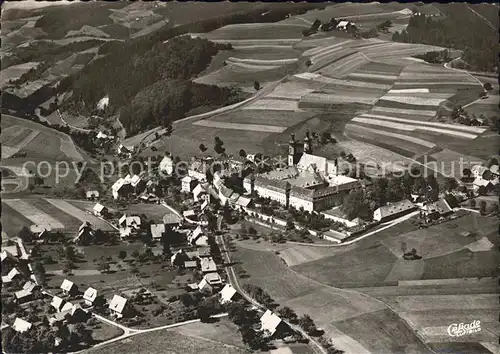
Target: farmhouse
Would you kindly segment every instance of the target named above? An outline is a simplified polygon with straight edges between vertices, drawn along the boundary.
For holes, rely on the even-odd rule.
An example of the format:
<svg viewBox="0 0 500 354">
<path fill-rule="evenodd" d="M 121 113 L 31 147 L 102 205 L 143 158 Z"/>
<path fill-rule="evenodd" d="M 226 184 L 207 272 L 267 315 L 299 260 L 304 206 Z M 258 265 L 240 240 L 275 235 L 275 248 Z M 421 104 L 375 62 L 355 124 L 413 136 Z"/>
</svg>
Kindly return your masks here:
<svg viewBox="0 0 500 354">
<path fill-rule="evenodd" d="M 86 191 L 86 198 L 90 200 L 93 200 L 99 198 L 99 192 L 95 190 L 90 190 L 92 191 Z"/>
<path fill-rule="evenodd" d="M 351 27 L 355 27 L 355 25 L 354 23 L 349 21 L 342 20 L 337 24 L 336 29 L 340 31 L 346 31 L 350 29 Z"/>
<path fill-rule="evenodd" d="M 89 242 L 94 236 L 94 231 L 91 224 L 87 221 L 81 224 L 79 228 L 78 234 L 74 237 L 73 242 L 77 243 L 81 243 L 85 244 Z"/>
<path fill-rule="evenodd" d="M 266 310 L 266 311 L 260 319 L 261 325 L 261 330 L 263 331 L 267 331 L 272 336 L 280 332 L 285 329 L 286 329 L 286 324 L 275 314 L 269 310 Z"/>
<path fill-rule="evenodd" d="M 21 333 L 28 331 L 32 326 L 32 323 L 26 321 L 20 318 L 16 318 L 12 326 L 13 329 L 18 332 Z"/>
<path fill-rule="evenodd" d="M 229 202 L 230 199 L 233 194 L 233 190 L 232 190 L 221 183 L 218 188 L 219 190 L 219 195 L 218 195 L 222 206 Z"/>
<path fill-rule="evenodd" d="M 18 277 L 21 277 L 22 275 L 17 268 L 14 268 L 10 270 L 6 276 L 2 276 L 2 283 L 8 283 L 12 282 L 12 280 Z"/>
<path fill-rule="evenodd" d="M 390 220 L 404 215 L 410 212 L 416 208 L 416 206 L 408 200 L 406 199 L 399 202 L 394 203 L 390 203 L 375 210 L 373 215 L 373 219 L 381 222 Z"/>
<path fill-rule="evenodd" d="M 132 228 L 128 227 L 120 227 L 119 230 L 119 234 L 121 239 L 124 239 L 132 236 L 133 231 Z"/>
<path fill-rule="evenodd" d="M 473 182 L 473 188 L 474 192 L 482 194 L 484 194 L 490 190 L 493 186 L 492 182 L 488 180 L 478 177 Z"/>
<path fill-rule="evenodd" d="M 184 268 L 187 269 L 196 269 L 198 266 L 197 262 L 194 260 L 190 260 L 192 261 L 185 261 L 184 264 Z"/>
<path fill-rule="evenodd" d="M 53 296 L 52 300 L 50 304 L 57 312 L 60 312 L 62 309 L 65 303 L 65 300 L 58 296 Z"/>
<path fill-rule="evenodd" d="M 215 262 L 211 256 L 207 257 L 202 257 L 201 260 L 200 265 L 201 263 L 201 271 L 204 273 L 216 272 L 217 271 L 217 267 Z"/>
<path fill-rule="evenodd" d="M 151 227 L 151 235 L 153 240 L 159 240 L 162 238 L 166 231 L 165 224 L 152 224 Z"/>
<path fill-rule="evenodd" d="M 40 286 L 35 283 L 31 281 L 27 281 L 23 286 L 23 290 L 30 291 L 28 292 L 32 292 L 40 287 Z"/>
<path fill-rule="evenodd" d="M 449 215 L 453 213 L 453 209 L 450 206 L 445 199 L 440 199 L 437 201 L 432 203 L 428 203 L 424 205 L 420 208 L 420 218 L 424 219 L 428 222 L 438 219 L 443 216 Z"/>
<path fill-rule="evenodd" d="M 85 304 L 89 306 L 92 306 L 98 295 L 97 290 L 91 287 L 90 287 L 84 292 L 83 297 L 84 301 L 85 299 Z"/>
<path fill-rule="evenodd" d="M 55 314 L 49 318 L 49 324 L 52 325 L 58 324 L 66 322 L 69 317 L 72 323 L 81 322 L 85 321 L 90 315 L 84 310 L 82 308 L 79 304 L 73 304 L 67 303 L 68 307 L 62 310 L 62 311 Z"/>
<path fill-rule="evenodd" d="M 17 304 L 21 304 L 32 300 L 33 298 L 33 294 L 31 291 L 23 289 L 23 290 L 16 291 L 14 294 L 14 300 Z"/>
<path fill-rule="evenodd" d="M 220 295 L 220 299 L 219 300 L 221 304 L 229 303 L 230 302 L 236 300 L 237 297 L 240 296 L 239 294 L 234 287 L 230 284 L 226 284 L 219 294 Z"/>
<path fill-rule="evenodd" d="M 60 288 L 63 292 L 64 295 L 71 295 L 69 296 L 75 295 L 78 291 L 78 289 L 76 285 L 71 281 L 67 279 L 64 279 L 60 287 Z"/>
<path fill-rule="evenodd" d="M 195 160 L 189 165 L 188 170 L 188 176 L 194 179 L 201 181 L 206 181 L 207 176 L 206 175 L 207 168 L 209 160 L 205 160 L 201 161 L 199 160 Z"/>
<path fill-rule="evenodd" d="M 203 246 L 207 246 L 208 244 L 208 238 L 205 234 L 204 236 L 201 226 L 198 226 L 188 237 L 188 242 L 193 245 Z"/>
<path fill-rule="evenodd" d="M 193 198 L 195 202 L 197 202 L 203 200 L 209 200 L 210 195 L 208 194 L 207 190 L 203 184 L 199 183 L 193 190 Z"/>
<path fill-rule="evenodd" d="M 181 249 L 177 251 L 171 256 L 171 264 L 174 265 L 179 266 L 183 265 L 185 261 L 189 261 L 190 259 L 189 257 L 183 249 Z"/>
<path fill-rule="evenodd" d="M 471 169 L 472 173 L 475 178 L 480 178 L 482 179 L 485 173 L 485 172 L 489 170 L 487 167 L 479 165 L 474 165 Z"/>
<path fill-rule="evenodd" d="M 198 285 L 198 289 L 201 291 L 205 292 L 209 292 L 211 293 L 214 289 L 215 287 L 219 287 L 222 283 L 222 281 L 218 273 L 214 272 L 212 273 L 205 274 L 203 278 Z"/>
<path fill-rule="evenodd" d="M 193 177 L 189 176 L 185 176 L 181 181 L 181 190 L 182 192 L 191 193 L 194 189 L 196 185 L 197 182 Z"/>
<path fill-rule="evenodd" d="M 119 199 L 119 198 L 128 196 L 132 191 L 132 189 L 131 182 L 132 178 L 129 174 L 124 178 L 119 178 L 112 186 L 112 194 L 114 199 Z"/>
<path fill-rule="evenodd" d="M 109 304 L 109 308 L 113 316 L 118 317 L 116 318 L 121 318 L 127 315 L 128 311 L 128 304 L 127 299 L 124 298 L 118 295 L 114 295 L 112 299 Z"/>
<path fill-rule="evenodd" d="M 108 209 L 103 205 L 97 202 L 93 208 L 93 214 L 99 217 L 103 217 L 107 215 L 108 213 Z"/>
<path fill-rule="evenodd" d="M 141 218 L 138 216 L 128 216 L 125 214 L 119 219 L 118 224 L 119 225 L 123 227 L 128 227 L 134 229 L 139 229 L 141 225 Z"/>
<path fill-rule="evenodd" d="M 120 144 L 117 149 L 117 151 L 118 155 L 122 157 L 131 158 L 133 151 L 134 153 L 135 147 L 133 146 L 126 146 L 122 144 Z"/>
</svg>

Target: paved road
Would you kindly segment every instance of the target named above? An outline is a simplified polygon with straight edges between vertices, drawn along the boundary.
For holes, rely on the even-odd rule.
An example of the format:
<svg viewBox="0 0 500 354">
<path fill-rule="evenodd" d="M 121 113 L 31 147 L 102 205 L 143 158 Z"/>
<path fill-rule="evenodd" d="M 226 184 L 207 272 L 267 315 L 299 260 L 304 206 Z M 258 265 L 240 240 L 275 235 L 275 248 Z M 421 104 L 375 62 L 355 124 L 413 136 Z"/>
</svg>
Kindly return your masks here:
<svg viewBox="0 0 500 354">
<path fill-rule="evenodd" d="M 240 287 L 237 277 L 232 266 L 226 267 L 229 281 L 232 286 L 248 301 L 253 305 L 263 311 L 267 311 L 267 308 L 255 300 Z M 284 320 L 284 322 L 296 331 L 302 334 L 302 336 L 306 338 L 310 341 L 312 349 L 317 353 L 327 354 L 326 350 L 313 338 L 309 335 L 301 328 Z M 226 245 L 224 238 L 218 234 L 217 238 L 217 242 L 222 246 L 222 252 L 225 256 L 227 264 L 231 264 L 231 260 Z"/>
</svg>

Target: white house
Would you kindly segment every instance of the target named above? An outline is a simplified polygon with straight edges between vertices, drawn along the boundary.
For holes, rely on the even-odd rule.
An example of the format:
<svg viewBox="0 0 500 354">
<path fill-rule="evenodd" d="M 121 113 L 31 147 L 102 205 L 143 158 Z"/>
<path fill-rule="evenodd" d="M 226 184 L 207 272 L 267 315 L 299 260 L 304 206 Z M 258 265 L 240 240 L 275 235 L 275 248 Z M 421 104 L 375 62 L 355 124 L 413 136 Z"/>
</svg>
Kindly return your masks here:
<svg viewBox="0 0 500 354">
<path fill-rule="evenodd" d="M 60 288 L 66 296 L 67 295 L 71 295 L 75 294 L 78 290 L 76 285 L 71 281 L 67 279 L 64 279 L 60 287 Z"/>
<path fill-rule="evenodd" d="M 12 326 L 13 329 L 18 332 L 21 333 L 28 331 L 32 326 L 32 323 L 26 321 L 20 318 L 16 318 L 13 325 Z"/>
<path fill-rule="evenodd" d="M 211 256 L 207 257 L 205 257 L 201 258 L 201 263 L 200 261 L 202 273 L 203 272 L 204 273 L 216 272 L 217 271 L 217 267 L 215 262 Z"/>
<path fill-rule="evenodd" d="M 17 277 L 21 277 L 22 276 L 20 272 L 19 272 L 17 268 L 12 268 L 8 273 L 7 275 L 3 276 L 2 277 L 2 283 L 10 283 L 14 279 Z"/>
<path fill-rule="evenodd" d="M 169 156 L 164 156 L 162 160 L 160 161 L 159 168 L 160 171 L 169 175 L 170 175 L 173 173 L 173 169 L 174 163 L 171 157 Z"/>
<path fill-rule="evenodd" d="M 201 291 L 208 292 L 212 292 L 214 287 L 219 287 L 222 283 L 222 281 L 218 273 L 214 272 L 212 273 L 205 274 L 203 278 L 198 285 L 198 289 Z"/>
<path fill-rule="evenodd" d="M 165 233 L 166 231 L 165 224 L 152 224 L 151 227 L 151 231 L 152 239 L 155 240 L 160 240 Z"/>
<path fill-rule="evenodd" d="M 234 297 L 238 294 L 235 288 L 230 284 L 226 284 L 219 294 L 220 294 L 220 303 L 223 304 L 227 303 L 232 301 Z"/>
<path fill-rule="evenodd" d="M 171 227 L 181 226 L 180 225 L 182 221 L 182 218 L 175 214 L 171 213 L 166 213 L 168 214 L 165 214 L 162 220 L 165 225 Z"/>
<path fill-rule="evenodd" d="M 121 239 L 123 239 L 127 238 L 131 236 L 133 231 L 131 227 L 120 227 L 119 230 L 119 234 Z"/>
<path fill-rule="evenodd" d="M 89 306 L 93 305 L 93 302 L 96 300 L 97 296 L 97 290 L 91 287 L 90 287 L 84 292 L 83 297 L 84 301 L 85 299 L 85 304 Z"/>
<path fill-rule="evenodd" d="M 138 216 L 128 216 L 124 213 L 120 218 L 118 222 L 119 225 L 123 227 L 129 227 L 133 229 L 139 229 L 141 225 L 141 218 Z"/>
<path fill-rule="evenodd" d="M 60 312 L 63 307 L 65 303 L 65 300 L 58 296 L 53 296 L 52 300 L 50 304 L 57 312 Z"/>
<path fill-rule="evenodd" d="M 134 152 L 135 148 L 134 146 L 126 146 L 122 144 L 120 144 L 117 149 L 117 151 L 118 155 L 119 155 L 129 158 L 131 157 L 133 152 Z"/>
<path fill-rule="evenodd" d="M 185 176 L 181 181 L 182 185 L 181 186 L 181 190 L 182 192 L 191 193 L 195 187 L 196 181 L 193 177 L 189 176 Z"/>
<path fill-rule="evenodd" d="M 106 215 L 108 211 L 108 209 L 103 205 L 99 203 L 96 203 L 93 208 L 93 214 L 99 217 L 102 217 Z"/>
<path fill-rule="evenodd" d="M 356 25 L 352 22 L 343 20 L 337 24 L 336 29 L 340 31 L 347 31 L 350 26 L 354 26 Z"/>
<path fill-rule="evenodd" d="M 479 165 L 474 165 L 471 169 L 471 171 L 474 177 L 477 178 L 483 178 L 484 173 L 489 170 L 487 167 Z"/>
<path fill-rule="evenodd" d="M 199 225 L 188 237 L 188 242 L 193 245 L 202 246 L 208 246 L 208 237 L 204 234 L 202 229 Z"/>
<path fill-rule="evenodd" d="M 99 198 L 100 195 L 98 191 L 96 190 L 92 190 L 90 191 L 86 191 L 86 198 L 90 200 L 93 200 Z"/>
<path fill-rule="evenodd" d="M 261 330 L 264 331 L 268 331 L 271 336 L 275 334 L 278 330 L 280 327 L 284 325 L 284 322 L 275 314 L 269 310 L 266 310 L 266 311 L 260 319 L 261 326 Z"/>
<path fill-rule="evenodd" d="M 124 316 L 127 304 L 127 299 L 124 298 L 118 295 L 114 295 L 110 303 L 109 304 L 109 308 L 114 316 L 118 318 L 120 318 Z"/>
<path fill-rule="evenodd" d="M 201 200 L 207 200 L 209 197 L 209 195 L 207 191 L 201 183 L 199 183 L 193 190 L 193 200 L 197 202 Z"/>
</svg>

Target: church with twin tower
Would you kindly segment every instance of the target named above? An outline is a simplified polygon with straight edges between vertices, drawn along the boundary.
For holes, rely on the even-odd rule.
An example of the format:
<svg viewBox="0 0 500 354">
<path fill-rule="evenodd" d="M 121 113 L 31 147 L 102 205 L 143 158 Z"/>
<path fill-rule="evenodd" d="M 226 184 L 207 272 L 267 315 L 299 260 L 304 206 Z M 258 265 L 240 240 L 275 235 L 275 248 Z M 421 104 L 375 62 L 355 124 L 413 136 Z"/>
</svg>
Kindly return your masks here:
<svg viewBox="0 0 500 354">
<path fill-rule="evenodd" d="M 309 130 L 307 129 L 303 144 L 299 141 L 295 140 L 295 134 L 291 133 L 291 138 L 289 142 L 288 162 L 288 166 L 296 166 L 299 162 L 304 153 L 312 155 L 313 151 L 312 140 L 310 136 Z"/>
</svg>

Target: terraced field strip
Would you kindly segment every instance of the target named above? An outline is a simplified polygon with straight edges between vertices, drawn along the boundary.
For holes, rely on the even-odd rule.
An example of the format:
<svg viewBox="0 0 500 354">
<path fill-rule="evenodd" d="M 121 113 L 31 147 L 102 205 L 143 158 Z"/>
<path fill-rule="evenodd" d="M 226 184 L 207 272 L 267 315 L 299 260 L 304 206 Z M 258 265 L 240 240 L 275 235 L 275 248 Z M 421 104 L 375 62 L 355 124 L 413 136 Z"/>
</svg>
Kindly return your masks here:
<svg viewBox="0 0 500 354">
<path fill-rule="evenodd" d="M 248 124 L 268 125 L 271 121 L 274 125 L 284 127 L 290 127 L 312 117 L 315 113 L 307 112 L 287 112 L 273 111 L 263 112 L 259 111 L 257 112 L 249 110 L 240 110 L 242 111 L 233 112 L 217 116 L 209 119 L 213 121 Z"/>
<path fill-rule="evenodd" d="M 17 199 L 4 199 L 3 201 L 10 207 L 35 224 L 40 225 L 54 229 L 62 229 L 66 227 L 64 225 L 54 218 L 30 204 L 30 202 L 25 200 Z"/>
<path fill-rule="evenodd" d="M 394 94 L 407 93 L 429 93 L 429 89 L 427 88 L 416 88 L 414 89 L 392 89 L 388 91 L 388 95 Z"/>
<path fill-rule="evenodd" d="M 371 73 L 361 72 L 354 72 L 356 73 L 351 73 L 346 76 L 348 78 L 363 78 L 376 79 L 388 81 L 394 81 L 399 77 L 396 75 L 388 75 Z"/>
<path fill-rule="evenodd" d="M 293 49 L 293 48 L 292 44 L 286 45 L 265 44 L 258 45 L 254 44 L 252 45 L 235 45 L 232 47 L 236 50 L 249 50 L 262 49 L 283 50 L 288 50 Z"/>
<path fill-rule="evenodd" d="M 50 215 L 54 215 L 64 226 L 65 229 L 74 231 L 77 230 L 82 223 L 80 220 L 66 213 L 55 206 L 46 200 L 41 198 L 35 199 L 30 199 L 30 204 L 37 208 L 38 210 L 42 210 Z"/>
<path fill-rule="evenodd" d="M 243 23 L 241 24 L 234 24 L 225 26 L 205 34 L 201 34 L 199 35 L 210 40 L 225 40 L 240 39 L 244 40 L 249 39 L 262 39 L 264 40 L 280 38 L 297 38 L 299 41 L 302 37 L 302 30 L 305 28 L 309 28 L 306 23 L 298 24 L 274 23 Z"/>
<path fill-rule="evenodd" d="M 325 94 L 317 93 L 311 93 L 304 96 L 300 101 L 300 103 L 307 103 L 328 104 L 326 105 L 333 104 L 356 103 L 370 104 L 374 104 L 377 100 L 376 98 L 372 97 L 361 96 L 347 95 Z"/>
<path fill-rule="evenodd" d="M 264 65 L 250 64 L 238 62 L 233 62 L 229 61 L 228 64 L 232 67 L 234 66 L 253 70 L 257 71 L 270 70 L 277 69 L 281 66 L 279 65 Z"/>
<path fill-rule="evenodd" d="M 310 48 L 305 51 L 303 55 L 313 55 L 325 48 L 338 43 L 345 42 L 345 44 L 353 40 L 349 39 L 336 37 L 316 38 L 313 39 L 309 37 L 302 40 L 294 46 L 301 49 Z"/>
<path fill-rule="evenodd" d="M 294 81 L 288 81 L 278 85 L 273 91 L 265 96 L 268 98 L 283 98 L 291 100 L 299 100 L 303 96 L 309 93 L 314 91 L 314 89 L 308 88 L 306 84 L 300 82 Z"/>
<path fill-rule="evenodd" d="M 360 68 L 358 72 L 378 72 L 386 74 L 393 74 L 395 75 L 400 73 L 404 67 L 404 66 L 400 65 L 396 65 L 388 64 L 380 62 L 368 62 L 368 63 L 364 65 Z"/>
<path fill-rule="evenodd" d="M 47 201 L 59 209 L 63 212 L 68 214 L 79 220 L 83 223 L 89 221 L 93 227 L 100 229 L 104 231 L 114 231 L 114 228 L 112 227 L 106 222 L 98 218 L 93 215 L 82 210 L 78 208 L 64 200 L 58 199 L 50 199 L 46 198 L 46 202 Z"/>
<path fill-rule="evenodd" d="M 217 43 L 225 43 L 223 44 L 231 43 L 235 49 L 237 46 L 243 46 L 254 45 L 258 46 L 269 45 L 292 45 L 300 41 L 300 38 L 290 38 L 288 39 L 210 39 L 210 41 Z"/>
<path fill-rule="evenodd" d="M 404 118 L 416 118 L 422 120 L 428 120 L 436 115 L 437 111 L 433 110 L 408 109 L 392 108 L 388 107 L 374 106 L 372 109 L 372 113 Z"/>
<path fill-rule="evenodd" d="M 304 80 L 319 82 L 327 84 L 336 85 L 346 86 L 360 88 L 370 88 L 382 90 L 389 90 L 391 87 L 391 85 L 384 84 L 366 83 L 362 82 L 343 79 L 338 79 L 322 75 L 315 73 L 301 73 L 293 76 L 296 78 Z"/>
<path fill-rule="evenodd" d="M 361 66 L 370 61 L 367 57 L 360 53 L 356 53 L 355 55 L 340 60 L 334 64 L 327 67 L 325 71 L 326 74 L 331 76 L 340 78 L 346 75 L 351 73 Z"/>
<path fill-rule="evenodd" d="M 241 130 L 260 132 L 275 133 L 281 133 L 287 129 L 287 127 L 283 127 L 270 125 L 243 124 L 237 123 L 230 123 L 222 122 L 207 120 L 199 120 L 201 121 L 194 122 L 193 125 L 203 126 L 207 127 L 224 129 Z"/>
<path fill-rule="evenodd" d="M 380 98 L 382 100 L 391 101 L 410 105 L 427 106 L 440 106 L 438 105 L 443 102 L 452 95 L 446 94 L 444 98 L 428 98 L 416 97 L 414 93 L 411 97 L 404 94 L 401 95 L 386 95 Z M 440 94 L 427 94 L 428 96 L 433 97 Z"/>
<path fill-rule="evenodd" d="M 2 129 L 0 136 L 0 143 L 4 145 L 10 146 L 14 146 L 27 137 L 32 130 L 31 129 L 17 126 L 10 126 Z"/>
<path fill-rule="evenodd" d="M 426 79 L 445 80 L 451 80 L 449 81 L 455 80 L 471 82 L 477 83 L 478 82 L 468 75 L 464 75 L 453 73 L 428 73 L 406 72 L 403 71 L 400 75 L 400 80 Z"/>
<path fill-rule="evenodd" d="M 243 107 L 243 110 L 267 110 L 288 111 L 295 111 L 299 110 L 297 101 L 286 100 L 266 99 L 261 99 L 254 102 L 247 106 Z"/>
<path fill-rule="evenodd" d="M 354 130 L 358 130 L 367 132 L 371 132 L 377 134 L 396 138 L 411 142 L 425 147 L 430 149 L 436 146 L 434 143 L 407 135 L 389 132 L 389 131 L 382 130 L 370 128 L 358 125 L 348 124 L 348 126 Z"/>
<path fill-rule="evenodd" d="M 322 54 L 320 58 L 315 61 L 311 60 L 313 64 L 308 68 L 308 72 L 313 72 L 318 71 L 328 66 L 330 66 L 340 60 L 348 58 L 358 53 L 357 51 L 349 48 L 341 49 L 337 51 L 333 51 L 333 53 L 328 53 Z"/>
<path fill-rule="evenodd" d="M 311 56 L 311 61 L 316 61 L 320 59 L 324 56 L 329 54 L 335 51 L 339 48 L 344 47 L 349 43 L 353 41 L 351 40 L 343 40 L 341 41 L 328 46 L 322 46 L 310 49 L 306 51 L 301 55 L 306 56 Z"/>
<path fill-rule="evenodd" d="M 296 63 L 298 60 L 298 58 L 282 59 L 274 59 L 266 60 L 252 59 L 242 58 L 230 57 L 226 60 L 227 62 L 236 63 L 254 64 L 257 65 L 283 65 Z"/>
</svg>

